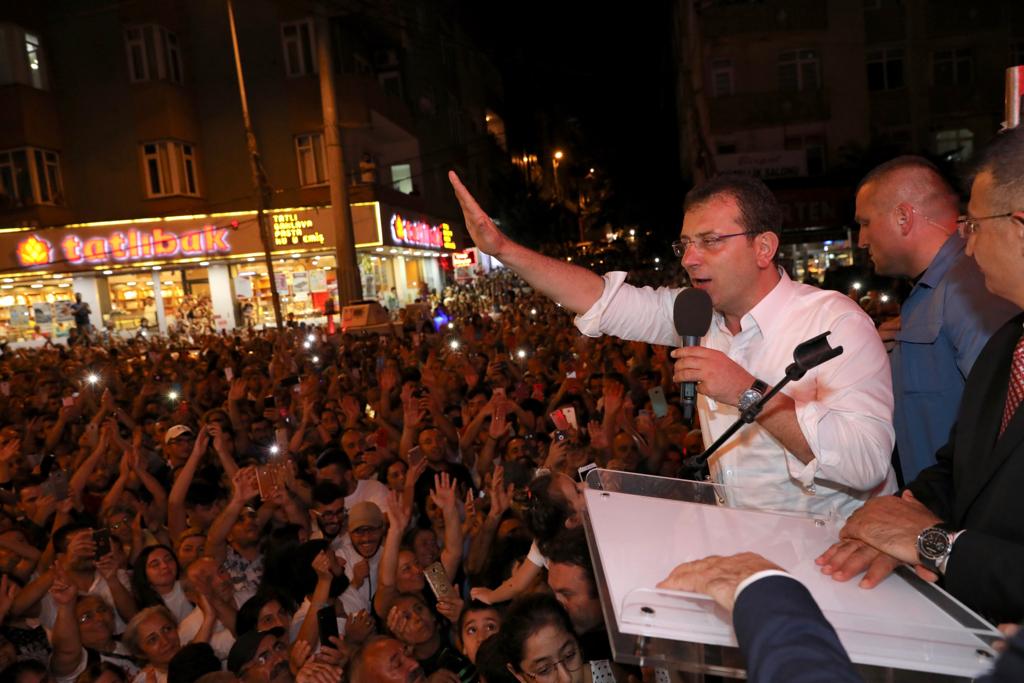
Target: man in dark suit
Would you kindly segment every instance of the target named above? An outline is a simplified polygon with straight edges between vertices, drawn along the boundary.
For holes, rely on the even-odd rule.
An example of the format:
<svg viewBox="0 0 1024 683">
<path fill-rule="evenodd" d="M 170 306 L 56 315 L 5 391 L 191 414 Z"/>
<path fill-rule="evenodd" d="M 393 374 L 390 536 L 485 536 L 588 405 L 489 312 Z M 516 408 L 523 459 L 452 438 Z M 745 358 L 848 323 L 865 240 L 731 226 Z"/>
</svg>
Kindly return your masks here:
<svg viewBox="0 0 1024 683">
<path fill-rule="evenodd" d="M 659 587 L 707 594 L 732 615 L 734 628 L 742 655 L 747 667 L 748 680 L 755 683 L 781 682 L 792 683 L 842 683 L 861 680 L 833 629 L 806 588 L 798 581 L 764 558 L 753 553 L 744 553 L 728 557 L 714 556 L 679 565 Z M 991 673 L 976 679 L 980 683 L 1006 683 L 1024 680 L 1024 629 L 1011 638 Z"/>
<path fill-rule="evenodd" d="M 860 585 L 873 588 L 899 563 L 911 564 L 924 578 L 938 579 L 950 593 L 994 622 L 1019 622 L 1024 616 L 1024 410 L 1020 409 L 1024 396 L 1024 316 L 1016 316 L 996 332 L 979 355 L 966 383 L 960 408 L 949 442 L 936 453 L 937 464 L 923 471 L 901 495 L 872 499 L 852 515 L 840 534 L 840 541 L 818 559 L 824 572 L 845 581 L 868 569 Z M 967 217 L 958 222 L 961 234 L 968 239 L 966 253 L 976 259 L 990 292 L 1024 308 L 1024 130 L 1016 129 L 1001 134 L 985 151 L 973 182 Z"/>
</svg>

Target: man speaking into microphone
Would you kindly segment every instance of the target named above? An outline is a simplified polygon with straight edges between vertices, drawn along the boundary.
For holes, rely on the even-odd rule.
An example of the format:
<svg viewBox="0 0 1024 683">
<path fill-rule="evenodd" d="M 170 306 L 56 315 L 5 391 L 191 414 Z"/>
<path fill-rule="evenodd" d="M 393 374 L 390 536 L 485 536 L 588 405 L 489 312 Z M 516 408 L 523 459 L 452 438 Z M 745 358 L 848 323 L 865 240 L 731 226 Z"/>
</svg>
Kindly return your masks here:
<svg viewBox="0 0 1024 683">
<path fill-rule="evenodd" d="M 755 423 L 741 430 L 708 460 L 713 482 L 739 487 L 733 505 L 849 514 L 869 496 L 896 491 L 890 460 L 893 444 L 891 376 L 887 356 L 870 318 L 852 300 L 840 294 L 793 282 L 777 265 L 782 212 L 772 192 L 756 178 L 723 174 L 689 191 L 684 202 L 685 215 L 679 240 L 671 245 L 694 286 L 709 295 L 713 309 L 711 323 L 700 345 L 674 349 L 674 381 L 695 384 L 697 413 L 706 446 L 736 421 L 740 405 L 753 401 L 781 379 L 798 343 L 828 331 L 831 346 L 844 346 L 844 354 L 810 371 L 800 380 L 790 384 L 767 404 Z M 513 242 L 497 228 L 452 171 L 449 175 L 475 245 L 521 275 L 532 287 L 577 314 L 575 324 L 585 336 L 608 334 L 625 339 L 681 347 L 673 313 L 679 288 L 635 288 L 625 283 L 626 272 L 610 272 L 602 277 L 586 269 L 541 255 Z"/>
</svg>

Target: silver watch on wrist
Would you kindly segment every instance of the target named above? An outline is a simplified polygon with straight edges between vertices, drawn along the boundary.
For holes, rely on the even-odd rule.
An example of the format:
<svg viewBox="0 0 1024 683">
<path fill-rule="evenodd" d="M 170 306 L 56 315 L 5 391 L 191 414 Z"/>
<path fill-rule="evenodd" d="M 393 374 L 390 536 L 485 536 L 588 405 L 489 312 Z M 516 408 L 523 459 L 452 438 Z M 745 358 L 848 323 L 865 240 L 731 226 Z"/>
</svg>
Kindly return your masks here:
<svg viewBox="0 0 1024 683">
<path fill-rule="evenodd" d="M 769 388 L 768 384 L 756 377 L 750 388 L 741 393 L 737 405 L 740 411 L 743 412 L 761 400 Z"/>
<path fill-rule="evenodd" d="M 919 563 L 936 574 L 942 573 L 941 568 L 951 553 L 952 549 L 955 529 L 950 525 L 942 523 L 922 530 L 916 539 L 916 547 Z"/>
</svg>

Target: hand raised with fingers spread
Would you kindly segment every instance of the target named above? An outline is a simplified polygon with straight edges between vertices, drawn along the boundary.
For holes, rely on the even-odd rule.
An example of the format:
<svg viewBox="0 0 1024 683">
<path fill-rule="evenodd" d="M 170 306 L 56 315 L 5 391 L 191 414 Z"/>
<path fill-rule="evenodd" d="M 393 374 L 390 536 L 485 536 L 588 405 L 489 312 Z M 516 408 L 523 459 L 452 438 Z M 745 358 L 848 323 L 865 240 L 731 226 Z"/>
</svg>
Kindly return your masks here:
<svg viewBox="0 0 1024 683">
<path fill-rule="evenodd" d="M 456 492 L 457 484 L 446 472 L 435 475 L 435 484 L 434 489 L 431 493 L 431 498 L 442 510 L 446 511 L 455 510 L 457 503 L 457 496 Z"/>
</svg>

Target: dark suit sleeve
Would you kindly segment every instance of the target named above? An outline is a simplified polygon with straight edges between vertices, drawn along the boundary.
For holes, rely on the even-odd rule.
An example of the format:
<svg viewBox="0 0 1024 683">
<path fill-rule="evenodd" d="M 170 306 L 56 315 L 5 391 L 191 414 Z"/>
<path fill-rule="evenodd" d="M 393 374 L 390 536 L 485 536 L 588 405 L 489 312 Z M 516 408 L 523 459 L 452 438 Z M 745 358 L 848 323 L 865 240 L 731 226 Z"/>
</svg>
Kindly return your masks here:
<svg viewBox="0 0 1024 683">
<path fill-rule="evenodd" d="M 999 657 L 992 672 L 976 679 L 977 683 L 1013 683 L 1024 681 L 1024 628 L 1015 634 L 1007 643 L 1007 648 Z"/>
<path fill-rule="evenodd" d="M 1000 538 L 980 530 L 968 528 L 955 542 L 941 585 L 959 600 L 996 623 L 1014 622 L 1020 619 L 1021 607 L 1024 603 L 1024 545 Z"/>
<path fill-rule="evenodd" d="M 832 627 L 827 621 L 808 590 L 796 580 L 785 576 L 770 576 L 753 582 L 741 592 L 735 604 L 733 616 L 734 627 L 748 671 L 748 680 L 755 683 L 779 682 L 796 683 L 841 683 L 861 680 Z"/>
</svg>

